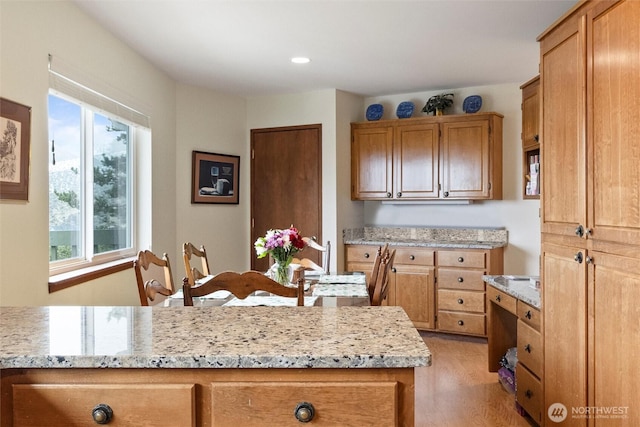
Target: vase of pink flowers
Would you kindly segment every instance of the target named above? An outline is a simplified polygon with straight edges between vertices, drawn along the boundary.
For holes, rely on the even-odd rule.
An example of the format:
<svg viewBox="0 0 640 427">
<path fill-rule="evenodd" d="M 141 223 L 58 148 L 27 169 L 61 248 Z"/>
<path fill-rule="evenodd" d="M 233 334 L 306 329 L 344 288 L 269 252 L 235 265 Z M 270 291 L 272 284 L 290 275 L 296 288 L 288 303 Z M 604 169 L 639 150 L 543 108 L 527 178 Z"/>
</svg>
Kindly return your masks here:
<svg viewBox="0 0 640 427">
<path fill-rule="evenodd" d="M 279 283 L 286 285 L 290 282 L 289 277 L 289 266 L 293 258 L 293 255 L 303 249 L 306 245 L 297 229 L 293 226 L 287 229 L 269 229 L 264 237 L 259 237 L 254 244 L 256 252 L 258 258 L 263 258 L 269 255 L 274 259 L 274 265 L 270 268 L 271 277 Z"/>
</svg>

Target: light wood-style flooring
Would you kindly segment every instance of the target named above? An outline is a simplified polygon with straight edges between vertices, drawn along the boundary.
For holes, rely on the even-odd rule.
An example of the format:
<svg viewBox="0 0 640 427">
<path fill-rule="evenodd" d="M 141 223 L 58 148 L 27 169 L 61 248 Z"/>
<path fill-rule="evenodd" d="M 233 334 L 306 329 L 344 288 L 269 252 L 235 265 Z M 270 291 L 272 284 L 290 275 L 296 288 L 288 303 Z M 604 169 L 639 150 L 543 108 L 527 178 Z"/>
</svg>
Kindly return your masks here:
<svg viewBox="0 0 640 427">
<path fill-rule="evenodd" d="M 537 425 L 528 418 L 521 417 L 515 408 L 515 397 L 507 392 L 498 381 L 497 373 L 490 373 L 487 368 L 487 339 L 425 332 L 420 333 L 432 354 L 432 366 L 416 368 L 415 387 L 416 427 L 528 427 Z"/>
</svg>

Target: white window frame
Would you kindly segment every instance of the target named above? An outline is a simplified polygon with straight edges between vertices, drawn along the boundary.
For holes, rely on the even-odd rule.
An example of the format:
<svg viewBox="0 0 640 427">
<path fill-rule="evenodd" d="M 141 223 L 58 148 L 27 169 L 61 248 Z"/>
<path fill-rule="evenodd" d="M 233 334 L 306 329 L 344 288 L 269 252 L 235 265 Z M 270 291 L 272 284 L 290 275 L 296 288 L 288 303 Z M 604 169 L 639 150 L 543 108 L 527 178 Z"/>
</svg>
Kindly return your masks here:
<svg viewBox="0 0 640 427">
<path fill-rule="evenodd" d="M 62 260 L 50 261 L 49 266 L 50 275 L 65 273 L 84 268 L 103 264 L 134 256 L 137 252 L 137 223 L 138 217 L 136 213 L 137 199 L 136 192 L 138 176 L 136 164 L 137 140 L 136 136 L 137 128 L 127 120 L 105 111 L 101 111 L 94 107 L 54 89 L 49 89 L 51 94 L 72 103 L 78 104 L 81 108 L 81 153 L 82 163 L 80 167 L 82 177 L 81 182 L 82 203 L 80 208 L 81 212 L 81 220 L 82 250 L 78 257 Z M 93 203 L 90 203 L 93 199 L 93 124 L 94 112 L 129 125 L 129 169 L 127 173 L 130 177 L 129 188 L 130 199 L 128 203 L 129 207 L 130 239 L 131 243 L 130 247 L 98 254 L 94 254 L 93 235 Z"/>
</svg>

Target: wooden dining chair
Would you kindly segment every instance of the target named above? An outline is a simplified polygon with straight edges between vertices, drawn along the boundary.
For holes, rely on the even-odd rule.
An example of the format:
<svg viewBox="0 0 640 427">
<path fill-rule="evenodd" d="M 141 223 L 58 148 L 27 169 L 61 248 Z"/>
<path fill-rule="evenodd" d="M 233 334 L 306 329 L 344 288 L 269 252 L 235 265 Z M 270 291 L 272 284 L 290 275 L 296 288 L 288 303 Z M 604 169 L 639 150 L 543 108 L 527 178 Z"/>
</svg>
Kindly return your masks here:
<svg viewBox="0 0 640 427">
<path fill-rule="evenodd" d="M 306 237 L 302 237 L 303 241 L 305 242 L 306 246 L 322 253 L 323 257 L 322 266 L 319 265 L 315 262 L 307 258 L 293 258 L 292 264 L 297 264 L 301 266 L 306 270 L 324 271 L 325 274 L 329 274 L 330 268 L 330 262 L 331 244 L 328 240 L 325 246 L 318 244 L 314 238 Z"/>
<path fill-rule="evenodd" d="M 200 248 L 196 248 L 190 241 L 183 244 L 183 257 L 186 276 L 188 279 L 191 286 L 194 286 L 196 281 L 211 274 L 210 272 L 207 255 L 205 247 L 201 244 Z M 191 258 L 193 257 L 200 258 L 200 269 L 191 265 Z"/>
<path fill-rule="evenodd" d="M 367 288 L 369 295 L 370 301 L 372 301 L 375 288 L 380 268 L 381 261 L 383 257 L 383 255 L 388 253 L 388 243 L 383 246 L 379 246 L 377 250 L 372 269 L 369 279 L 367 283 Z"/>
<path fill-rule="evenodd" d="M 147 250 L 139 252 L 133 263 L 141 305 L 146 306 L 158 304 L 175 292 L 170 263 L 166 253 L 163 254 L 162 258 L 158 258 L 153 252 Z"/>
<path fill-rule="evenodd" d="M 297 306 L 304 306 L 304 278 L 299 278 L 297 282 L 297 287 L 289 287 L 281 285 L 260 272 L 254 271 L 249 271 L 241 273 L 228 271 L 216 275 L 211 279 L 201 284 L 192 287 L 186 277 L 183 280 L 183 286 L 184 306 L 193 306 L 193 298 L 197 297 L 201 297 L 220 290 L 225 290 L 229 292 L 239 299 L 245 299 L 250 295 L 257 291 L 264 291 L 276 295 L 286 297 L 293 297 L 297 298 Z"/>
<path fill-rule="evenodd" d="M 395 249 L 391 251 L 387 250 L 381 257 L 379 269 L 376 280 L 376 283 L 371 301 L 371 306 L 380 306 L 387 296 L 389 289 L 389 282 L 396 251 Z"/>
</svg>

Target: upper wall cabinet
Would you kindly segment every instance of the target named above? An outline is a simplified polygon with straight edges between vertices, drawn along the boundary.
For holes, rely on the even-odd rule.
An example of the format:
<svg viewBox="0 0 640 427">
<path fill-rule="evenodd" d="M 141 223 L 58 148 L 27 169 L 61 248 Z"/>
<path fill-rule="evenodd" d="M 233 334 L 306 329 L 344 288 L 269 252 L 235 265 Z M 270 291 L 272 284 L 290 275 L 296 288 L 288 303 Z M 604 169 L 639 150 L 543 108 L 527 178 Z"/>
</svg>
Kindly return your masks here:
<svg viewBox="0 0 640 427">
<path fill-rule="evenodd" d="M 537 75 L 536 77 L 523 84 L 520 88 L 522 92 L 522 131 L 521 135 L 523 154 L 523 182 L 524 186 L 523 191 L 523 199 L 540 199 L 540 144 L 539 135 L 540 99 L 539 91 L 540 83 L 540 79 Z"/>
<path fill-rule="evenodd" d="M 502 115 L 495 113 L 438 116 L 357 123 L 352 123 L 352 183 L 351 194 L 353 200 L 422 200 L 445 199 L 485 200 L 502 198 Z"/>
</svg>

